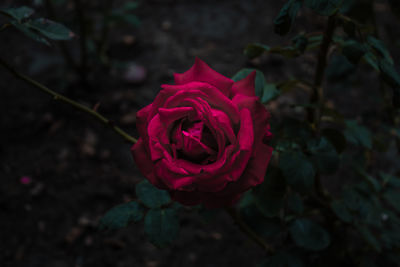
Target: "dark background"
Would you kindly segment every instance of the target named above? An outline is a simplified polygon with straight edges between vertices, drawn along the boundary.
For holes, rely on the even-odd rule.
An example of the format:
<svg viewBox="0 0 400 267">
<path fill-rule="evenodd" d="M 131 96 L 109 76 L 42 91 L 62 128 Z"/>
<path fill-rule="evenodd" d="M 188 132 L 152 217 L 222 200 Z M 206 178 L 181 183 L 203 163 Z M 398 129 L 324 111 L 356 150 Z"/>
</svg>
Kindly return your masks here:
<svg viewBox="0 0 400 267">
<path fill-rule="evenodd" d="M 143 178 L 136 168 L 129 151 L 130 145 L 117 135 L 87 115 L 56 101 L 34 88 L 16 79 L 0 68 L 0 178 L 0 266 L 42 266 L 47 267 L 82 266 L 161 266 L 253 266 L 265 257 L 261 249 L 249 241 L 224 212 L 214 212 L 206 219 L 188 211 L 181 214 L 181 233 L 173 246 L 162 250 L 156 248 L 145 239 L 142 222 L 114 232 L 101 232 L 96 228 L 99 218 L 113 206 L 134 198 L 135 184 Z M 111 29 L 108 53 L 111 59 L 134 64 L 133 70 L 145 68 L 147 75 L 133 80 L 126 77 L 127 68 L 103 67 L 91 58 L 88 84 L 81 83 L 77 74 L 65 67 L 57 43 L 50 47 L 35 42 L 14 29 L 9 28 L 0 33 L 0 55 L 19 70 L 55 90 L 90 106 L 100 103 L 98 111 L 135 136 L 135 112 L 151 102 L 163 83 L 172 83 L 172 73 L 186 71 L 193 63 L 196 56 L 202 59 L 218 72 L 230 77 L 243 67 L 255 66 L 263 70 L 268 81 L 280 81 L 295 76 L 311 80 L 315 66 L 315 56 L 307 53 L 300 59 L 284 61 L 283 57 L 273 56 L 249 62 L 243 54 L 244 47 L 251 42 L 259 42 L 271 45 L 290 44 L 290 38 L 300 31 L 322 30 L 325 20 L 306 9 L 300 13 L 295 28 L 288 37 L 280 37 L 273 33 L 273 20 L 285 0 L 222 0 L 214 1 L 178 0 L 148 0 L 141 3 L 135 13 L 142 23 L 139 27 L 121 25 Z M 332 98 L 332 104 L 339 105 L 344 114 L 351 117 L 364 112 L 374 113 L 378 86 L 377 76 L 370 69 L 356 77 L 357 81 L 365 90 L 341 90 L 340 94 L 328 93 Z M 396 62 L 398 45 L 392 39 L 399 37 L 395 26 L 396 21 L 385 3 L 377 1 L 374 9 L 382 37 L 388 43 Z M 57 21 L 61 22 L 79 34 L 73 3 L 68 3 L 56 11 L 59 17 Z M 281 113 L 294 111 L 287 107 L 302 95 L 286 96 L 268 106 L 274 116 L 279 117 Z M 25 4 L 35 8 L 37 17 L 49 17 L 44 6 L 34 6 L 32 1 L 2 1 L 0 7 L 18 6 Z M 95 9 L 102 1 L 87 1 L 88 17 L 94 19 L 94 25 L 101 22 L 101 17 Z M 65 43 L 75 59 L 79 58 L 79 37 Z M 31 176 L 32 182 L 26 186 L 19 181 L 24 176 Z M 116 7 L 127 1 L 115 1 Z"/>
</svg>

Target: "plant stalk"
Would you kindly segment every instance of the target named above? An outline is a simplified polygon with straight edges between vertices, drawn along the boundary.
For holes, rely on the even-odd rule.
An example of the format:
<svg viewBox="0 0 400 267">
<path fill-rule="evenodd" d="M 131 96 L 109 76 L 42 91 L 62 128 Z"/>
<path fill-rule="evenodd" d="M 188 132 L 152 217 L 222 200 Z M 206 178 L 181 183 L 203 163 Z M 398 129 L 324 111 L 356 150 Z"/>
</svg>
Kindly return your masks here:
<svg viewBox="0 0 400 267">
<path fill-rule="evenodd" d="M 322 84 L 324 79 L 326 66 L 327 66 L 327 58 L 330 46 L 334 32 L 336 24 L 336 14 L 332 14 L 328 19 L 327 25 L 323 36 L 323 40 L 319 51 L 317 65 L 313 85 L 312 90 L 312 94 L 310 100 L 310 104 L 316 104 L 318 108 L 309 108 L 307 111 L 307 117 L 309 122 L 314 125 L 318 135 L 319 134 L 320 126 L 322 111 L 324 100 L 324 95 L 323 88 Z"/>
<path fill-rule="evenodd" d="M 2 59 L 0 57 L 0 65 L 2 66 L 11 73 L 17 78 L 23 81 L 52 96 L 54 100 L 57 100 L 68 104 L 77 109 L 87 113 L 91 115 L 113 130 L 120 135 L 127 141 L 134 144 L 138 141 L 136 139 L 117 126 L 114 125 L 113 122 L 106 118 L 104 116 L 92 109 L 73 100 L 55 92 L 40 83 L 17 71 Z"/>
<path fill-rule="evenodd" d="M 274 248 L 268 244 L 261 238 L 243 221 L 241 217 L 238 213 L 234 208 L 226 208 L 227 212 L 238 226 L 242 232 L 244 232 L 249 238 L 266 251 L 266 253 L 271 254 L 275 252 Z"/>
</svg>

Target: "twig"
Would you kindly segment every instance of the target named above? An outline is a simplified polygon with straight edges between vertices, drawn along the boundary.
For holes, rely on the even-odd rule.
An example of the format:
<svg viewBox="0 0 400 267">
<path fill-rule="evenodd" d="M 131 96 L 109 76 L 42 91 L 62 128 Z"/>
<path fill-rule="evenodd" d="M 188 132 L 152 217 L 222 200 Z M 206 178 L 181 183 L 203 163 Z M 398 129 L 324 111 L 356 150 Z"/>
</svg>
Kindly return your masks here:
<svg viewBox="0 0 400 267">
<path fill-rule="evenodd" d="M 62 95 L 57 93 L 36 81 L 32 79 L 25 75 L 18 72 L 12 67 L 2 59 L 0 57 L 0 65 L 1 65 L 10 72 L 17 78 L 31 85 L 52 96 L 56 100 L 69 104 L 75 108 L 88 113 L 100 121 L 107 126 L 113 129 L 117 133 L 122 136 L 125 140 L 131 143 L 136 143 L 137 141 L 136 139 L 117 126 L 116 126 L 109 120 L 94 110 L 75 101 Z"/>
<path fill-rule="evenodd" d="M 317 104 L 318 109 L 308 108 L 307 113 L 308 121 L 314 125 L 318 135 L 319 133 L 320 124 L 321 116 L 321 108 L 324 101 L 323 89 L 322 84 L 324 77 L 325 71 L 327 64 L 327 56 L 332 39 L 334 33 L 335 27 L 336 14 L 332 14 L 328 19 L 327 25 L 323 35 L 323 39 L 318 56 L 318 59 L 315 76 L 312 90 L 313 90 L 310 100 L 311 104 Z"/>
<path fill-rule="evenodd" d="M 275 250 L 261 238 L 244 222 L 238 213 L 234 208 L 226 208 L 227 213 L 231 216 L 234 221 L 238 226 L 241 230 L 243 232 L 252 240 L 261 247 L 268 253 L 270 254 L 274 253 Z"/>
</svg>

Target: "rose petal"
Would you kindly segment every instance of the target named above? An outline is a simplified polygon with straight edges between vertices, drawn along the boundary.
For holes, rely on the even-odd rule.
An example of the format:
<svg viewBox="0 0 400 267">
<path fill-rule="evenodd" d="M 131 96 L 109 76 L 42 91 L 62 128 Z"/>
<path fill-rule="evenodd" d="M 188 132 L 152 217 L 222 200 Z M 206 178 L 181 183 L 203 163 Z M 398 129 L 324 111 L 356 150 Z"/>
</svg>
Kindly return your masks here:
<svg viewBox="0 0 400 267">
<path fill-rule="evenodd" d="M 234 95 L 240 94 L 252 97 L 256 96 L 255 93 L 255 83 L 256 71 L 252 71 L 248 76 L 241 80 L 234 83 L 232 87 L 231 94 L 231 96 L 236 96 Z"/>
<path fill-rule="evenodd" d="M 186 84 L 192 82 L 202 82 L 207 83 L 212 85 L 222 92 L 224 95 L 229 96 L 230 89 L 233 85 L 234 81 L 220 74 L 212 69 L 204 62 L 197 57 L 193 66 L 187 71 L 181 74 L 175 73 L 174 76 L 175 84 L 179 85 Z"/>
</svg>

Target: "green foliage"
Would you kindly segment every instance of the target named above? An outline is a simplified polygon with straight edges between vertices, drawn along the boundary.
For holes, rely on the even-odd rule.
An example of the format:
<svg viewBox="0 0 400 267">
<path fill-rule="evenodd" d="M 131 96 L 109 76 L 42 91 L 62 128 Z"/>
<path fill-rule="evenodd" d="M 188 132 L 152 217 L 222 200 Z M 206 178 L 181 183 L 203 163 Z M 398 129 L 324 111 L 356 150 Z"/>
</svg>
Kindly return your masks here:
<svg viewBox="0 0 400 267">
<path fill-rule="evenodd" d="M 323 174 L 333 174 L 338 169 L 340 161 L 339 156 L 334 146 L 324 137 L 319 140 L 312 140 L 309 144 L 309 150 L 311 154 L 311 160 L 319 171 Z"/>
<path fill-rule="evenodd" d="M 328 247 L 330 243 L 330 236 L 328 232 L 323 228 L 319 225 L 312 221 L 308 219 L 296 219 L 292 224 L 290 228 L 290 234 L 294 241 L 298 246 L 306 249 L 315 251 L 322 250 Z"/>
<path fill-rule="evenodd" d="M 266 83 L 264 75 L 261 71 L 249 68 L 244 68 L 235 74 L 232 78 L 232 80 L 237 81 L 241 80 L 247 77 L 251 72 L 256 71 L 255 88 L 255 95 L 261 98 L 263 94 L 264 87 Z"/>
<path fill-rule="evenodd" d="M 143 181 L 136 185 L 136 194 L 140 201 L 141 200 L 144 205 L 149 208 L 158 208 L 171 202 L 171 199 L 168 192 L 164 190 L 161 190 L 155 187 L 150 183 L 146 180 L 143 180 Z"/>
<path fill-rule="evenodd" d="M 279 167 L 282 171 L 287 183 L 295 190 L 302 191 L 307 191 L 311 189 L 314 183 L 315 170 L 312 164 L 306 156 L 302 152 L 298 151 L 292 152 L 285 152 L 280 155 Z"/>
<path fill-rule="evenodd" d="M 24 19 L 26 19 L 30 17 L 34 12 L 35 11 L 31 8 L 26 6 L 21 6 L 23 7 L 16 8 L 12 8 L 0 9 L 0 13 L 4 14 L 12 18 L 13 18 L 19 22 L 20 22 Z"/>
<path fill-rule="evenodd" d="M 363 146 L 369 149 L 372 149 L 372 140 L 370 131 L 365 127 L 361 125 L 359 125 L 356 121 L 352 120 L 347 120 L 346 123 L 346 128 L 344 133 L 348 142 L 350 142 L 354 144 Z"/>
<path fill-rule="evenodd" d="M 274 21 L 274 32 L 280 35 L 284 35 L 287 34 L 290 30 L 293 24 L 298 12 L 300 9 L 302 5 L 302 1 L 300 0 L 289 0 L 282 8 L 277 16 Z"/>
<path fill-rule="evenodd" d="M 144 226 L 145 232 L 150 241 L 157 247 L 162 248 L 172 243 L 176 238 L 179 232 L 179 221 L 177 217 L 176 209 L 172 208 L 161 209 L 157 208 L 156 209 L 152 209 L 147 212 L 144 222 Z"/>
<path fill-rule="evenodd" d="M 29 19 L 34 12 L 34 10 L 28 7 L 23 6 L 23 7 L 16 8 L 0 9 L 0 13 L 9 16 L 14 20 L 9 21 L 9 24 L 13 26 L 27 36 L 34 40 L 45 44 L 50 45 L 47 39 L 54 40 L 68 40 L 72 39 L 75 35 L 73 32 L 63 25 L 59 23 L 43 18 L 33 19 Z"/>
<path fill-rule="evenodd" d="M 100 229 L 109 229 L 113 230 L 125 227 L 131 222 L 136 222 L 140 221 L 143 217 L 143 209 L 138 202 L 133 201 L 133 202 L 124 203 L 114 207 L 105 214 L 100 221 L 99 226 Z"/>
<path fill-rule="evenodd" d="M 264 181 L 261 185 L 255 188 L 253 192 L 255 203 L 264 216 L 269 217 L 277 217 L 284 204 L 284 199 L 286 191 L 286 186 L 285 181 L 281 174 L 279 169 L 271 168 L 268 171 Z"/>
<path fill-rule="evenodd" d="M 321 15 L 326 16 L 330 16 L 332 15 L 340 9 L 341 5 L 341 3 L 346 1 L 338 0 L 304 0 L 304 5 L 310 8 L 314 11 Z"/>
<path fill-rule="evenodd" d="M 352 64 L 357 64 L 364 55 L 366 52 L 366 50 L 364 46 L 360 43 L 354 40 L 349 40 L 344 43 L 342 52 Z"/>
<path fill-rule="evenodd" d="M 140 21 L 138 17 L 137 16 L 132 14 L 133 10 L 134 12 L 138 6 L 138 2 L 126 2 L 122 7 L 114 9 L 111 13 L 106 19 L 110 22 L 124 22 L 132 25 L 133 26 L 138 26 L 140 25 Z"/>
</svg>

